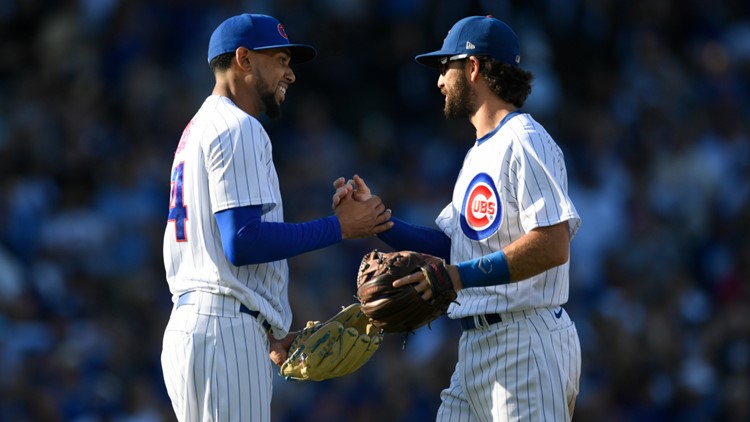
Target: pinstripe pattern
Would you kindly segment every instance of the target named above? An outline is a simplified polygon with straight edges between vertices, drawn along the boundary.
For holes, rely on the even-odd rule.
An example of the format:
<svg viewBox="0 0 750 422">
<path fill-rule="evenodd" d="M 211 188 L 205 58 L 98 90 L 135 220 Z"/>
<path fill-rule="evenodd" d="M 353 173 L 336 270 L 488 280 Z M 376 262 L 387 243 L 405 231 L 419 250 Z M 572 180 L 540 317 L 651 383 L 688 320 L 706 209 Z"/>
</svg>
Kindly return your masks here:
<svg viewBox="0 0 750 422">
<path fill-rule="evenodd" d="M 270 421 L 271 380 L 272 368 L 267 356 L 268 344 L 267 336 L 255 318 L 238 312 L 239 303 L 229 296 L 203 295 L 205 300 L 182 306 L 174 310 L 165 332 L 162 356 L 162 366 L 165 380 L 175 413 L 180 421 Z"/>
<path fill-rule="evenodd" d="M 218 211 L 240 206 L 259 205 L 263 207 L 262 221 L 283 222 L 283 210 L 277 174 L 272 159 L 272 149 L 269 137 L 258 121 L 238 108 L 226 97 L 209 96 L 186 129 L 175 155 L 173 169 L 182 168 L 182 201 L 187 213 L 184 221 L 169 221 L 164 233 L 164 260 L 168 284 L 175 303 L 180 295 L 192 291 L 197 302 L 173 310 L 164 338 L 162 360 L 165 382 L 177 416 L 181 421 L 269 421 L 272 371 L 268 357 L 268 338 L 254 317 L 237 312 L 241 303 L 251 310 L 257 310 L 271 325 L 278 339 L 286 334 L 292 321 L 288 299 L 288 268 L 286 260 L 235 267 L 224 256 L 220 233 L 214 215 Z M 181 240 L 175 235 L 177 225 L 184 223 L 186 239 Z"/>
<path fill-rule="evenodd" d="M 570 421 L 578 389 L 581 355 L 578 337 L 574 324 L 560 306 L 568 301 L 569 281 L 569 262 L 528 279 L 504 285 L 462 289 L 448 311 L 451 318 L 470 317 L 487 314 L 501 314 L 501 323 L 465 331 L 459 342 L 459 359 L 449 385 L 441 394 L 442 403 L 436 421 Z M 514 114 L 487 136 L 478 140 L 466 156 L 454 189 L 452 201 L 436 219 L 436 223 L 451 239 L 451 262 L 455 263 L 473 259 L 501 250 L 533 229 L 568 221 L 571 235 L 575 234 L 580 224 L 580 218 L 567 193 L 567 175 L 562 152 L 543 127 L 526 114 Z"/>
<path fill-rule="evenodd" d="M 575 326 L 563 309 L 560 318 L 553 316 L 558 307 L 503 314 L 503 322 L 488 327 L 465 331 L 459 341 L 459 361 L 452 377 L 450 386 L 441 393 L 442 404 L 435 419 L 439 422 L 512 421 L 570 421 L 578 392 L 581 367 L 580 356 L 580 346 Z"/>
</svg>

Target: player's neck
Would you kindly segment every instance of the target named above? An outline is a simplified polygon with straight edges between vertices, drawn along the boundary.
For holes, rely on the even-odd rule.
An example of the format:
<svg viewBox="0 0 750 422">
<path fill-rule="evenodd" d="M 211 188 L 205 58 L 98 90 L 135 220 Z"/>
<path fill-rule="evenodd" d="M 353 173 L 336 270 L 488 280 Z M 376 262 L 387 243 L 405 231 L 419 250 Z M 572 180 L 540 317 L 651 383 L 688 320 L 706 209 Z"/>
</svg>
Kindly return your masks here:
<svg viewBox="0 0 750 422">
<path fill-rule="evenodd" d="M 228 98 L 239 108 L 248 114 L 256 118 L 261 114 L 261 110 L 259 106 L 260 100 L 251 97 L 254 91 L 247 89 L 242 81 L 234 79 L 230 77 L 218 78 L 211 95 L 219 95 Z"/>
<path fill-rule="evenodd" d="M 469 118 L 476 131 L 476 140 L 481 138 L 496 128 L 500 123 L 508 114 L 516 109 L 515 107 L 498 99 L 497 101 L 486 101 L 482 102 L 474 115 Z"/>
</svg>

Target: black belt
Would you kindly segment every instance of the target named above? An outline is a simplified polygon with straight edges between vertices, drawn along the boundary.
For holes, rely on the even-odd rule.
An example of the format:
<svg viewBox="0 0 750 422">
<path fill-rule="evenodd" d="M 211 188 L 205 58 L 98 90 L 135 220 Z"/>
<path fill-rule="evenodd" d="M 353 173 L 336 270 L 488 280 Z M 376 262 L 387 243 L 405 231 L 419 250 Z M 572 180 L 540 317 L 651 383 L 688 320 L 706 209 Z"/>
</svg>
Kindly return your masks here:
<svg viewBox="0 0 750 422">
<path fill-rule="evenodd" d="M 486 326 L 488 326 L 502 321 L 502 318 L 500 314 L 487 314 L 483 315 L 462 317 L 460 320 L 460 323 L 463 330 L 472 330 L 478 328 L 477 321 L 478 319 L 480 322 L 479 328 L 485 326 L 482 322 L 486 321 Z"/>
<path fill-rule="evenodd" d="M 244 305 L 245 304 L 240 304 L 239 312 L 243 313 L 248 314 L 257 319 L 260 315 L 260 312 L 255 310 L 251 310 Z M 188 302 L 191 292 L 186 292 L 179 297 L 176 305 L 178 307 L 182 305 L 190 304 L 192 303 Z M 271 326 L 269 322 L 264 318 L 262 322 L 262 325 L 265 331 L 269 332 L 271 330 Z"/>
<path fill-rule="evenodd" d="M 259 318 L 260 312 L 258 311 L 251 310 L 248 308 L 243 304 L 241 304 L 239 310 L 241 313 L 245 313 L 250 315 L 257 319 Z M 270 332 L 271 330 L 271 326 L 269 322 L 264 318 L 262 322 L 262 326 L 266 332 Z"/>
</svg>

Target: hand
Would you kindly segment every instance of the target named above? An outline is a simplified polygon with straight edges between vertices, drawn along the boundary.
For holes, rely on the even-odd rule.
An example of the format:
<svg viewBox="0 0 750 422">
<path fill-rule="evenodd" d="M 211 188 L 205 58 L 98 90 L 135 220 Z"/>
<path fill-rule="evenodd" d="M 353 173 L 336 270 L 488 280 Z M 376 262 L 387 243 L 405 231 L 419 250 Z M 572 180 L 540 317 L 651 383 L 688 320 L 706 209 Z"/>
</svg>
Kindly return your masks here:
<svg viewBox="0 0 750 422">
<path fill-rule="evenodd" d="M 298 332 L 290 332 L 287 336 L 280 340 L 277 340 L 273 335 L 269 333 L 268 335 L 270 346 L 269 357 L 276 365 L 281 366 L 286 361 L 288 354 L 289 348 L 293 340 L 296 336 Z"/>
<path fill-rule="evenodd" d="M 340 177 L 333 182 L 333 186 L 336 191 L 333 196 L 332 201 L 332 209 L 336 209 L 342 198 L 352 193 L 354 199 L 358 201 L 368 201 L 372 196 L 371 191 L 362 178 L 355 174 L 353 178 L 347 181 L 342 177 Z"/>
<path fill-rule="evenodd" d="M 332 198 L 332 209 L 335 210 L 342 198 L 346 196 L 351 195 L 354 189 L 353 181 L 347 182 L 344 177 L 339 177 L 333 182 L 333 186 L 335 190 L 335 192 Z"/>
<path fill-rule="evenodd" d="M 366 237 L 386 231 L 393 227 L 393 223 L 390 221 L 391 215 L 391 211 L 385 207 L 379 197 L 371 196 L 367 201 L 360 201 L 355 199 L 353 193 L 340 198 L 339 204 L 335 209 L 335 214 L 339 220 L 342 234 L 342 239 L 346 239 Z"/>
<path fill-rule="evenodd" d="M 429 302 L 432 297 L 432 290 L 427 280 L 422 272 L 416 272 L 401 278 L 393 282 L 393 287 L 398 288 L 403 287 L 409 285 L 413 285 L 412 287 L 419 293 L 420 293 L 423 300 Z"/>
<path fill-rule="evenodd" d="M 414 273 L 394 281 L 392 286 L 398 288 L 412 284 L 416 291 L 422 295 L 422 299 L 429 302 L 432 297 L 432 290 L 427 280 L 422 272 L 416 272 Z M 449 274 L 455 291 L 457 292 L 463 287 L 460 279 L 460 273 L 455 265 L 446 265 L 445 267 Z"/>
</svg>

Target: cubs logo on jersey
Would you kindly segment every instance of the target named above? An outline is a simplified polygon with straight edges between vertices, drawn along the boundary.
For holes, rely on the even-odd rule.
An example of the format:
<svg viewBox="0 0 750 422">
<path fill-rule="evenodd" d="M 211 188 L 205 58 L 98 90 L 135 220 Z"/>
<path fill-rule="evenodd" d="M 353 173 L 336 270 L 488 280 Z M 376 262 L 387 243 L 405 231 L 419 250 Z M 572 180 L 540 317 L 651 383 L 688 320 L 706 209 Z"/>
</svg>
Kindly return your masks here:
<svg viewBox="0 0 750 422">
<path fill-rule="evenodd" d="M 481 240 L 486 238 L 498 230 L 502 217 L 502 211 L 498 193 L 492 178 L 487 173 L 480 173 L 474 177 L 468 186 L 463 201 L 461 211 L 461 227 L 465 235 L 473 240 Z"/>
</svg>

